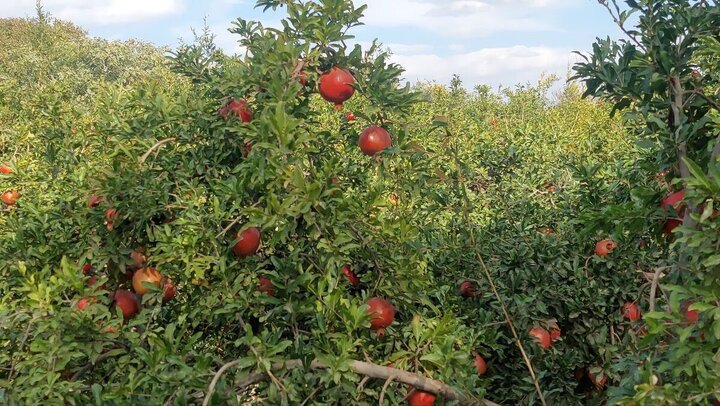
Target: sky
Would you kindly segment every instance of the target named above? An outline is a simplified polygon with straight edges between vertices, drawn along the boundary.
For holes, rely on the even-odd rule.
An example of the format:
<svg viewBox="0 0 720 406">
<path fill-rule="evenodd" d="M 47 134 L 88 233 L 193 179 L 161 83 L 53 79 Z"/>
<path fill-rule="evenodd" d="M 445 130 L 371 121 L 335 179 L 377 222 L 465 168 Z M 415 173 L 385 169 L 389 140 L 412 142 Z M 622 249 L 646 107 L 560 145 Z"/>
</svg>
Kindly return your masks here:
<svg viewBox="0 0 720 406">
<path fill-rule="evenodd" d="M 406 68 L 404 78 L 412 83 L 426 81 L 448 84 L 454 73 L 458 74 L 467 88 L 482 84 L 510 87 L 520 84 L 536 83 L 543 74 L 555 74 L 564 79 L 577 58 L 571 51 L 588 51 L 596 37 L 619 37 L 619 31 L 605 9 L 595 0 L 353 0 L 356 6 L 367 4 L 363 26 L 351 30 L 359 44 L 368 44 L 376 37 L 393 52 L 392 60 Z M 230 54 L 237 50 L 235 35 L 226 31 L 237 17 L 259 21 L 275 27 L 284 15 L 282 9 L 265 13 L 254 7 L 254 0 L 45 0 L 42 5 L 53 17 L 74 22 L 94 36 L 110 39 L 138 39 L 164 46 L 176 47 L 180 38 L 192 42 L 192 28 L 201 29 L 205 18 L 216 37 L 216 43 Z M 31 17 L 35 15 L 35 0 L 0 0 L 0 17 Z"/>
</svg>

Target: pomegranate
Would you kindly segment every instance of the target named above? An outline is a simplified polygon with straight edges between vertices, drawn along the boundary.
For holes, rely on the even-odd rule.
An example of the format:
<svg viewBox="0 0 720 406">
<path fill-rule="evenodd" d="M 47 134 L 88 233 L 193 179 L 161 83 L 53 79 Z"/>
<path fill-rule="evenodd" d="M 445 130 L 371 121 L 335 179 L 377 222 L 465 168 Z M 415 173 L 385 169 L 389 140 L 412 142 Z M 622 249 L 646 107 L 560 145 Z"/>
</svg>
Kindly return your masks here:
<svg viewBox="0 0 720 406">
<path fill-rule="evenodd" d="M 368 313 L 371 319 L 371 328 L 381 335 L 385 333 L 385 328 L 393 324 L 395 311 L 393 305 L 385 299 L 378 297 L 373 297 L 367 301 L 368 309 Z"/>
<path fill-rule="evenodd" d="M 86 308 L 93 303 L 93 302 L 92 298 L 81 298 L 77 303 L 77 305 L 76 305 L 79 310 L 82 311 Z"/>
<path fill-rule="evenodd" d="M 233 247 L 233 251 L 237 256 L 241 258 L 254 255 L 257 251 L 260 245 L 261 239 L 261 234 L 259 229 L 255 227 L 252 227 L 245 230 L 240 233 L 236 234 L 235 238 L 237 241 Z"/>
<path fill-rule="evenodd" d="M 561 330 L 558 324 L 555 320 L 549 320 L 547 323 L 549 327 L 549 331 L 551 340 L 553 343 L 560 339 L 561 337 Z"/>
<path fill-rule="evenodd" d="M 139 249 L 133 251 L 130 256 L 132 261 L 135 268 L 139 268 L 143 267 L 146 262 L 146 257 L 143 253 L 143 249 Z"/>
<path fill-rule="evenodd" d="M 297 79 L 299 82 L 303 87 L 307 85 L 308 81 L 308 76 L 306 72 L 304 71 L 300 71 L 297 76 Z"/>
<path fill-rule="evenodd" d="M 18 192 L 16 191 L 7 191 L 1 194 L 0 198 L 6 205 L 10 206 L 14 205 L 16 203 L 20 196 Z"/>
<path fill-rule="evenodd" d="M 661 204 L 662 210 L 668 211 L 672 207 L 677 212 L 680 217 L 683 217 L 686 205 L 683 201 L 686 191 L 682 190 L 671 194 L 662 199 Z M 682 224 L 683 221 L 679 218 L 671 218 L 667 219 L 663 227 L 663 232 L 666 236 L 672 234 L 673 230 Z"/>
<path fill-rule="evenodd" d="M 487 371 L 487 366 L 485 361 L 483 357 L 480 355 L 476 353 L 475 355 L 474 353 L 474 366 L 476 369 L 479 375 L 485 375 Z"/>
<path fill-rule="evenodd" d="M 90 195 L 88 198 L 87 204 L 89 208 L 94 208 L 98 206 L 101 202 L 103 199 L 99 196 L 95 194 Z"/>
<path fill-rule="evenodd" d="M 699 318 L 699 312 L 696 310 L 691 310 L 688 308 L 692 305 L 692 301 L 686 301 L 681 304 L 681 311 L 685 318 L 686 324 L 693 324 L 697 322 Z"/>
<path fill-rule="evenodd" d="M 84 264 L 83 264 L 81 269 L 82 269 L 83 274 L 86 275 L 90 274 L 93 270 L 93 268 L 91 264 L 90 263 L 86 263 Z"/>
<path fill-rule="evenodd" d="M 408 403 L 409 406 L 430 406 L 434 405 L 436 399 L 436 395 L 432 393 L 413 388 L 411 388 L 410 393 L 407 397 Z"/>
<path fill-rule="evenodd" d="M 124 319 L 128 319 L 132 317 L 138 313 L 140 309 L 140 302 L 137 296 L 133 293 L 129 291 L 125 290 L 119 290 L 113 293 L 113 297 L 115 306 L 121 310 Z"/>
<path fill-rule="evenodd" d="M 239 117 L 244 124 L 252 120 L 252 113 L 248 104 L 245 99 L 240 99 L 236 100 L 231 98 L 218 110 L 218 114 L 224 119 L 227 119 L 231 113 L 237 117 Z"/>
<path fill-rule="evenodd" d="M 606 385 L 607 381 L 607 376 L 602 372 L 600 373 L 599 378 L 594 375 L 590 370 L 588 370 L 587 375 L 590 380 L 595 386 L 598 390 L 602 388 Z"/>
<path fill-rule="evenodd" d="M 360 284 L 360 280 L 352 270 L 349 264 L 347 264 L 342 267 L 341 271 L 351 284 L 352 286 L 356 287 Z"/>
<path fill-rule="evenodd" d="M 631 321 L 638 321 L 641 317 L 641 312 L 638 306 L 634 303 L 629 302 L 624 304 L 623 309 L 623 317 Z"/>
<path fill-rule="evenodd" d="M 320 77 L 319 86 L 319 92 L 323 99 L 330 102 L 335 103 L 335 110 L 340 111 L 343 107 L 343 103 L 352 97 L 356 89 L 352 86 L 355 82 L 354 78 L 349 72 L 342 68 L 336 66 L 329 71 L 325 73 Z"/>
<path fill-rule="evenodd" d="M 476 295 L 476 289 L 473 283 L 469 281 L 465 281 L 461 283 L 460 288 L 460 292 L 461 296 L 468 298 L 473 297 Z"/>
<path fill-rule="evenodd" d="M 363 153 L 368 156 L 373 156 L 392 146 L 392 140 L 390 135 L 384 128 L 377 126 L 369 126 L 360 134 L 358 145 Z"/>
<path fill-rule="evenodd" d="M 601 256 L 599 257 L 604 257 L 608 255 L 614 251 L 619 246 L 616 242 L 611 239 L 605 239 L 600 241 L 596 244 L 595 251 L 596 255 Z"/>
<path fill-rule="evenodd" d="M 263 293 L 267 294 L 269 296 L 273 296 L 274 294 L 274 287 L 270 279 L 264 277 L 260 277 L 259 280 L 258 290 Z"/>
<path fill-rule="evenodd" d="M 243 144 L 242 150 L 242 154 L 244 158 L 247 158 L 251 152 L 252 150 L 252 146 L 253 146 L 252 142 L 248 141 Z"/>
<path fill-rule="evenodd" d="M 11 174 L 13 172 L 11 168 L 8 166 L 4 164 L 3 164 L 1 165 L 0 166 L 0 174 L 7 175 Z"/>
<path fill-rule="evenodd" d="M 149 292 L 150 292 L 150 288 L 144 285 L 144 283 L 148 283 L 160 287 L 163 278 L 160 272 L 153 268 L 144 268 L 135 272 L 133 276 L 132 281 L 133 288 L 137 294 L 141 296 Z"/>
<path fill-rule="evenodd" d="M 548 349 L 552 346 L 552 342 L 551 337 L 548 331 L 540 327 L 536 327 L 531 329 L 529 333 L 538 346 L 539 346 L 543 349 Z"/>
<path fill-rule="evenodd" d="M 171 300 L 176 296 L 177 290 L 172 281 L 169 277 L 165 278 L 163 292 L 163 303 L 167 302 Z"/>
<path fill-rule="evenodd" d="M 353 112 L 348 112 L 346 116 L 346 119 L 348 122 L 352 122 L 356 120 L 356 117 Z"/>
<path fill-rule="evenodd" d="M 549 228 L 544 230 L 543 229 L 543 233 L 546 235 L 550 235 L 554 234 L 554 230 Z"/>
</svg>

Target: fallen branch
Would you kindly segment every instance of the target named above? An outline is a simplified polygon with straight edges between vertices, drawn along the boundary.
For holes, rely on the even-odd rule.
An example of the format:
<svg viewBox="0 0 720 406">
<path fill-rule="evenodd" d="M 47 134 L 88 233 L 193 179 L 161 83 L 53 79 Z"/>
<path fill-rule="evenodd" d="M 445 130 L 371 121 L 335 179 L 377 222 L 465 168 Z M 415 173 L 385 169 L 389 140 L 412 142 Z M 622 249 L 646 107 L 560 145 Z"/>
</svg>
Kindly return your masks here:
<svg viewBox="0 0 720 406">
<path fill-rule="evenodd" d="M 353 372 L 368 377 L 387 381 L 392 380 L 412 386 L 418 389 L 440 395 L 449 400 L 454 400 L 463 405 L 481 404 L 485 406 L 501 406 L 491 401 L 485 399 L 477 401 L 445 383 L 406 371 L 367 362 L 352 360 L 349 367 Z M 265 380 L 269 376 L 264 372 L 256 372 L 249 375 L 238 382 L 236 386 L 241 389 Z M 289 370 L 303 367 L 302 360 L 290 360 L 272 364 L 272 370 Z M 207 405 L 217 382 L 224 371 L 237 364 L 238 360 L 227 364 L 215 375 L 206 395 L 203 405 Z M 325 369 L 329 367 L 316 359 L 309 364 L 309 369 Z"/>
</svg>

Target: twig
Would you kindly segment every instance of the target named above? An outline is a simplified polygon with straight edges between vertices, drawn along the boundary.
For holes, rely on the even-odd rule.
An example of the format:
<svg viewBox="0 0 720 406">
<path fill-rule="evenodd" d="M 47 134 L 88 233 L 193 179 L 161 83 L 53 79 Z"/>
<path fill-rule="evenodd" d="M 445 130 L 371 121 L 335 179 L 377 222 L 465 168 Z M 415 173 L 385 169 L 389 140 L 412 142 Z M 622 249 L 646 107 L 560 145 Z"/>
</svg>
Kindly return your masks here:
<svg viewBox="0 0 720 406">
<path fill-rule="evenodd" d="M 110 357 L 109 353 L 110 352 L 99 355 L 97 358 L 94 363 L 88 363 L 74 374 L 73 375 L 70 380 L 74 381 L 81 377 L 85 372 L 105 359 Z"/>
<path fill-rule="evenodd" d="M 140 157 L 139 162 L 138 160 L 139 165 L 142 165 L 153 151 L 168 143 L 175 141 L 176 139 L 175 137 L 171 137 L 164 140 L 159 141 L 154 145 Z"/>
<path fill-rule="evenodd" d="M 222 366 L 217 372 L 212 379 L 207 392 L 203 401 L 202 406 L 208 406 L 216 385 L 222 375 L 226 370 L 235 366 L 241 363 L 243 361 L 239 358 L 238 360 L 232 361 Z"/>
<path fill-rule="evenodd" d="M 314 396 L 320 389 L 320 387 L 317 388 L 311 392 L 301 404 L 300 406 L 305 406 L 308 401 L 314 397 Z"/>
<path fill-rule="evenodd" d="M 29 337 L 30 332 L 32 325 L 35 320 L 35 318 L 32 319 L 28 321 L 28 325 L 26 329 L 22 340 L 19 347 L 18 348 L 18 352 L 22 352 L 22 350 L 26 343 Z M 8 379 L 11 383 L 12 381 L 14 372 L 15 372 L 16 363 L 13 359 L 12 365 L 11 363 L 10 371 L 8 374 Z"/>
<path fill-rule="evenodd" d="M 235 219 L 226 227 L 215 237 L 216 239 L 221 237 L 222 236 L 223 236 L 235 225 L 244 217 L 242 216 L 240 216 Z"/>
<path fill-rule="evenodd" d="M 649 296 L 649 312 L 653 312 L 655 308 L 656 295 L 659 279 L 661 273 L 664 268 L 661 267 L 656 269 L 652 280 L 651 285 Z"/>
<path fill-rule="evenodd" d="M 383 404 L 385 396 L 387 389 L 392 381 L 394 380 L 394 376 L 391 375 L 385 382 L 380 393 L 378 403 L 379 406 L 383 406 Z"/>
</svg>

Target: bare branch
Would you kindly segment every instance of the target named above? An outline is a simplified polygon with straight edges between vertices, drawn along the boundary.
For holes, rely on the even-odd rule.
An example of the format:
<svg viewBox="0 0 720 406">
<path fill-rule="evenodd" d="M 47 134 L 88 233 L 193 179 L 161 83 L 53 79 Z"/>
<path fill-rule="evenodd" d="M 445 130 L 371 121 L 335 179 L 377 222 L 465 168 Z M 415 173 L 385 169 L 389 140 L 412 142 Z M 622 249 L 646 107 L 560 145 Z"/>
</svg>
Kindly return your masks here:
<svg viewBox="0 0 720 406">
<path fill-rule="evenodd" d="M 139 165 L 142 165 L 147 159 L 151 153 L 162 146 L 171 142 L 175 141 L 177 139 L 174 137 L 172 137 L 159 141 L 154 145 L 140 157 L 139 162 L 138 160 Z"/>
</svg>

